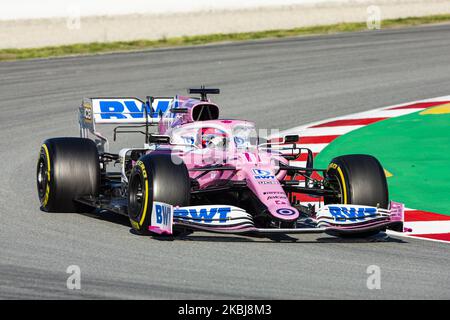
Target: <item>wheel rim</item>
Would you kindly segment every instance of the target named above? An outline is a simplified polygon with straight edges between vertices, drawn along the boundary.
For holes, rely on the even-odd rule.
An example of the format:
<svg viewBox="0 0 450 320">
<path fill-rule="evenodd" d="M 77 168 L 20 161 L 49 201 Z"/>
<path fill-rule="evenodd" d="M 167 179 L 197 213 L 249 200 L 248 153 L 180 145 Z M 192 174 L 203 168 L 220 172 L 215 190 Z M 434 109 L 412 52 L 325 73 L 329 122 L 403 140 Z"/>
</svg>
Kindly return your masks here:
<svg viewBox="0 0 450 320">
<path fill-rule="evenodd" d="M 40 199 L 42 199 L 43 198 L 45 194 L 48 181 L 48 170 L 45 159 L 41 156 L 38 163 L 37 172 L 37 180 L 38 194 Z"/>
<path fill-rule="evenodd" d="M 142 210 L 144 203 L 144 197 L 146 196 L 144 190 L 142 178 L 138 173 L 132 176 L 129 187 L 129 212 L 132 218 L 137 218 L 140 214 Z"/>
<path fill-rule="evenodd" d="M 342 185 L 340 181 L 337 177 L 333 177 L 335 178 L 328 180 L 329 186 L 334 190 L 338 191 L 338 194 L 329 198 L 326 204 L 342 204 L 342 196 L 343 190 Z"/>
</svg>

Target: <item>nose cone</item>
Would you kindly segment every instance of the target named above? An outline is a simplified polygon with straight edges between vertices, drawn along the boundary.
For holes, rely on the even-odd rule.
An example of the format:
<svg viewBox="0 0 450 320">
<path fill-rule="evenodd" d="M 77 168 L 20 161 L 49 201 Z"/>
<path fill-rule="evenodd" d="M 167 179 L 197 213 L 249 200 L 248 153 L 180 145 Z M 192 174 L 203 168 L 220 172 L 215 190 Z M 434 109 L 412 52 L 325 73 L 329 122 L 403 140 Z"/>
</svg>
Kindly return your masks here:
<svg viewBox="0 0 450 320">
<path fill-rule="evenodd" d="M 245 176 L 248 187 L 258 198 L 263 205 L 268 209 L 268 213 L 277 220 L 286 221 L 292 221 L 298 219 L 299 215 L 298 210 L 291 206 L 290 202 L 282 186 L 278 180 L 275 174 L 271 163 L 259 163 L 256 165 L 245 159 L 243 159 L 241 165 L 241 171 Z"/>
</svg>

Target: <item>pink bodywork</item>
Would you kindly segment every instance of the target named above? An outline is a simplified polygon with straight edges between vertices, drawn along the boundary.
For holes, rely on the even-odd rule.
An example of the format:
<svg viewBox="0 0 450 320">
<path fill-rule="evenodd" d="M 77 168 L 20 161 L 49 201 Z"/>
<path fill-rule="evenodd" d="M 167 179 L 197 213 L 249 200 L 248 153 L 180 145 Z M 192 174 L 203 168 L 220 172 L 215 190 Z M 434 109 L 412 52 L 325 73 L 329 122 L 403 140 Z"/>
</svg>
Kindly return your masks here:
<svg viewBox="0 0 450 320">
<path fill-rule="evenodd" d="M 172 154 L 179 156 L 184 162 L 188 169 L 198 168 L 215 165 L 234 167 L 236 170 L 218 171 L 211 171 L 201 176 L 198 180 L 200 189 L 206 188 L 222 180 L 246 181 L 247 186 L 267 208 L 272 216 L 283 221 L 292 221 L 298 219 L 299 215 L 298 210 L 292 207 L 280 183 L 286 174 L 286 170 L 279 170 L 277 163 L 282 162 L 287 165 L 287 160 L 278 153 L 267 151 L 262 148 L 258 148 L 256 144 L 243 147 L 238 147 L 234 133 L 237 128 L 245 128 L 254 129 L 254 124 L 250 121 L 218 119 L 218 106 L 209 101 L 202 101 L 186 97 L 177 97 L 172 104 L 172 108 L 184 109 L 184 113 L 172 113 L 169 109 L 158 124 L 158 134 L 171 136 Z M 225 132 L 228 138 L 226 148 L 218 149 L 205 148 L 200 145 L 198 136 L 203 128 L 212 128 Z M 203 119 L 195 121 L 195 117 L 202 106 L 210 109 L 213 120 Z M 189 174 L 193 178 L 199 177 L 203 172 L 191 170 Z"/>
</svg>

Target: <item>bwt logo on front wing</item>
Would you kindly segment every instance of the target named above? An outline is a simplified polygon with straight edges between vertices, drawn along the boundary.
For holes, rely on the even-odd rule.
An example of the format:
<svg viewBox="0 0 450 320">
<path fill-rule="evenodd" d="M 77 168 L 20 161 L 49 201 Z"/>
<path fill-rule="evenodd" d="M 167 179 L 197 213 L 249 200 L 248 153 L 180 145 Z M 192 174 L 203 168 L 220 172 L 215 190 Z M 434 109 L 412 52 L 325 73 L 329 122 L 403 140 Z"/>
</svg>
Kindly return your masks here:
<svg viewBox="0 0 450 320">
<path fill-rule="evenodd" d="M 254 173 L 254 178 L 258 180 L 273 179 L 275 179 L 275 175 L 273 175 L 271 171 L 258 169 L 252 169 L 253 175 Z"/>
<path fill-rule="evenodd" d="M 203 208 L 199 209 L 193 208 L 182 208 L 174 210 L 174 217 L 178 218 L 182 218 L 207 223 L 212 223 L 213 221 L 217 221 L 221 223 L 225 223 L 228 219 L 228 215 L 231 211 L 231 207 L 213 207 L 211 208 Z"/>
<path fill-rule="evenodd" d="M 96 120 L 134 120 L 132 119 L 140 120 L 145 119 L 145 112 L 146 104 L 138 99 L 132 98 L 128 99 L 93 99 L 94 113 L 98 119 Z M 147 109 L 149 117 L 154 118 L 158 118 L 160 113 L 164 113 L 168 108 L 171 100 L 167 99 L 158 99 L 160 100 L 155 100 L 152 106 L 153 110 Z"/>
<path fill-rule="evenodd" d="M 165 205 L 155 204 L 155 208 L 156 222 L 159 224 L 168 225 L 171 218 L 171 213 L 172 215 L 171 208 L 172 207 Z"/>
<path fill-rule="evenodd" d="M 377 212 L 377 209 L 373 207 L 346 207 L 328 206 L 329 211 L 331 215 L 335 218 L 335 221 L 356 220 L 364 221 L 367 218 L 376 216 Z"/>
</svg>

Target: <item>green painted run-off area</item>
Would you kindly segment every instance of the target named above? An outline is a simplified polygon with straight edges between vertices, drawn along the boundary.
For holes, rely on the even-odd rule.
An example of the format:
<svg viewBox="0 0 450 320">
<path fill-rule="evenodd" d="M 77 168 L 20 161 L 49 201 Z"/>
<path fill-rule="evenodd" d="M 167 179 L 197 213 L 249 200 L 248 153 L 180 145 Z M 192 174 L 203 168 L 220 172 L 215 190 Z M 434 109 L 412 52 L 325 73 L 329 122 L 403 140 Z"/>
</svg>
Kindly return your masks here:
<svg viewBox="0 0 450 320">
<path fill-rule="evenodd" d="M 326 167 L 332 158 L 339 155 L 360 153 L 373 155 L 378 158 L 383 166 L 392 176 L 387 178 L 390 196 L 391 200 L 405 203 L 406 207 L 450 215 L 450 114 L 422 114 L 419 112 L 389 119 L 372 124 L 339 137 L 327 146 L 316 158 L 315 167 Z"/>
</svg>

